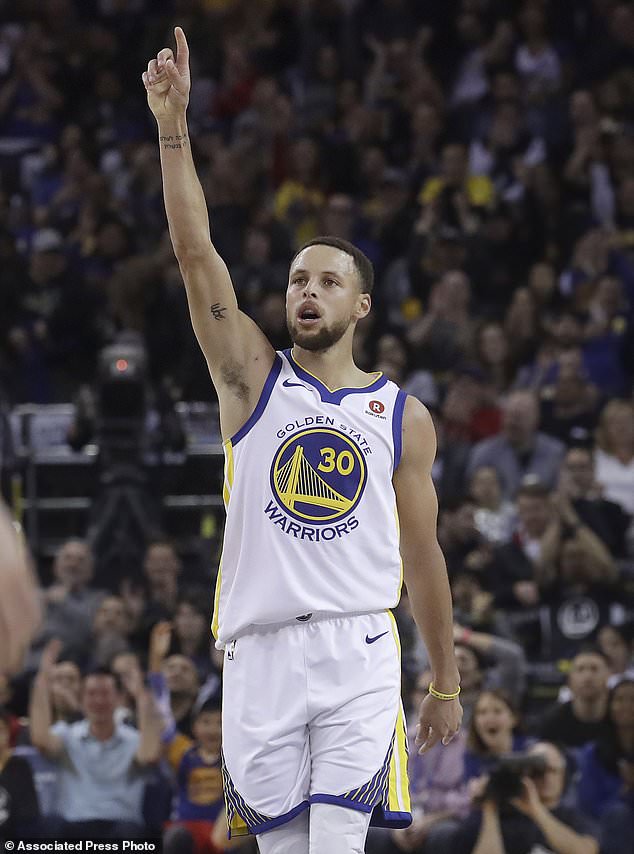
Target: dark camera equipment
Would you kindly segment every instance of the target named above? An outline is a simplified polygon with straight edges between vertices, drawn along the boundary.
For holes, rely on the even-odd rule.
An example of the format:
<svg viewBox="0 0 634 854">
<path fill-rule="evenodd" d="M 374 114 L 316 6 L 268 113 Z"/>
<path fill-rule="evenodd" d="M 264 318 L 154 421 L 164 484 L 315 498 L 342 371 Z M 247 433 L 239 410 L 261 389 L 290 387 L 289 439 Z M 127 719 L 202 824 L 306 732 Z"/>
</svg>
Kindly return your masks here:
<svg viewBox="0 0 634 854">
<path fill-rule="evenodd" d="M 97 416 L 96 431 L 100 448 L 105 457 L 103 461 L 106 467 L 119 463 L 137 463 L 140 453 L 147 408 L 147 378 L 146 373 L 147 361 L 145 349 L 134 337 L 123 338 L 100 353 L 99 362 L 97 394 Z"/>
<path fill-rule="evenodd" d="M 545 757 L 538 754 L 520 753 L 501 755 L 489 773 L 489 779 L 481 800 L 493 800 L 499 804 L 507 803 L 514 798 L 521 797 L 524 791 L 522 781 L 522 777 L 541 778 L 547 770 L 547 761 Z"/>
<path fill-rule="evenodd" d="M 99 360 L 94 431 L 99 448 L 101 473 L 99 493 L 93 507 L 89 536 L 96 558 L 96 577 L 100 584 L 115 589 L 120 578 L 138 571 L 146 543 L 158 528 L 160 508 L 149 484 L 143 460 L 148 402 L 147 356 L 141 339 L 133 333 L 123 333 L 113 344 L 102 351 Z"/>
</svg>

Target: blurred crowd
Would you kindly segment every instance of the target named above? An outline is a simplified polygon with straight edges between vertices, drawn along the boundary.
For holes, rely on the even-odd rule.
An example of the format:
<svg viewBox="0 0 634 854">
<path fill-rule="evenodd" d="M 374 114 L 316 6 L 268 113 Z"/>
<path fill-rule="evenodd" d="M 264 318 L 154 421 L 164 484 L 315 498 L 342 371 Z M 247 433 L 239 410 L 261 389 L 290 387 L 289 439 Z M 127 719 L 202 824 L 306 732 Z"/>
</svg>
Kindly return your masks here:
<svg viewBox="0 0 634 854">
<path fill-rule="evenodd" d="M 465 734 L 450 747 L 411 760 L 415 822 L 410 830 L 370 836 L 367 850 L 493 854 L 539 851 L 629 854 L 634 822 L 634 706 L 632 629 L 634 566 L 634 3 L 615 0 L 444 0 L 81 0 L 0 0 L 0 411 L 24 402 L 47 403 L 79 399 L 95 380 L 99 351 L 127 332 L 143 339 L 152 387 L 173 400 L 213 400 L 213 390 L 191 329 L 182 284 L 166 230 L 155 125 L 146 105 L 140 74 L 179 23 L 190 41 L 193 81 L 189 118 L 193 151 L 209 207 L 213 241 L 228 264 L 242 308 L 254 317 L 277 348 L 288 346 L 284 307 L 288 262 L 295 247 L 320 233 L 356 243 L 376 265 L 375 311 L 359 326 L 354 353 L 361 368 L 382 371 L 430 408 L 440 442 L 433 475 L 440 498 L 439 533 L 450 573 L 466 719 Z M 12 827 L 112 834 L 165 831 L 168 850 L 218 851 L 226 840 L 221 795 L 218 715 L 222 656 L 210 650 L 208 626 L 215 566 L 205 590 L 190 586 L 170 538 L 151 541 L 137 573 L 110 590 L 94 589 L 91 551 L 79 530 L 56 554 L 43 628 L 18 679 L 0 682 L 0 837 Z M 429 683 L 425 651 L 416 640 L 406 594 L 397 612 L 404 648 L 404 698 L 412 711 Z M 512 752 L 540 756 L 544 766 L 507 799 L 495 787 L 497 756 Z M 0 472 L 8 439 L 0 416 Z"/>
</svg>

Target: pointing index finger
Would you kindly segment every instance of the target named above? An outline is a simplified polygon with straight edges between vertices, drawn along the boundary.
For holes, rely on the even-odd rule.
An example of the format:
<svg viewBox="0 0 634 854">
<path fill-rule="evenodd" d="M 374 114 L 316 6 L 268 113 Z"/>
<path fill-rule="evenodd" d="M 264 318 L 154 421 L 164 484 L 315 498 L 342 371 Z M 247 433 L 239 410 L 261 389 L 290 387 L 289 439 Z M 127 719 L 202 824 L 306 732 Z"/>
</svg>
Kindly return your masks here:
<svg viewBox="0 0 634 854">
<path fill-rule="evenodd" d="M 189 51 L 187 42 L 184 31 L 181 27 L 177 26 L 174 30 L 177 48 L 176 57 L 176 66 L 180 74 L 184 74 L 188 71 L 189 61 Z"/>
</svg>

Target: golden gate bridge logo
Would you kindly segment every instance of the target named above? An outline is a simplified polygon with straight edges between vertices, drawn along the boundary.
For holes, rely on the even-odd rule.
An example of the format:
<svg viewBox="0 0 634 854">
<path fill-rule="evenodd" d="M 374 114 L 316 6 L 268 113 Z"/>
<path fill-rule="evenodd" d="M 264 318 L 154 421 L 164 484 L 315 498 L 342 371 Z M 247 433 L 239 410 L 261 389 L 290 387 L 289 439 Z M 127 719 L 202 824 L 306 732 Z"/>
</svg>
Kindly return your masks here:
<svg viewBox="0 0 634 854">
<path fill-rule="evenodd" d="M 271 471 L 271 486 L 278 500 L 290 514 L 300 519 L 320 523 L 341 519 L 348 515 L 358 503 L 364 488 L 367 476 L 366 462 L 359 448 L 344 434 L 332 429 L 312 429 L 303 431 L 288 439 L 277 452 Z"/>
</svg>

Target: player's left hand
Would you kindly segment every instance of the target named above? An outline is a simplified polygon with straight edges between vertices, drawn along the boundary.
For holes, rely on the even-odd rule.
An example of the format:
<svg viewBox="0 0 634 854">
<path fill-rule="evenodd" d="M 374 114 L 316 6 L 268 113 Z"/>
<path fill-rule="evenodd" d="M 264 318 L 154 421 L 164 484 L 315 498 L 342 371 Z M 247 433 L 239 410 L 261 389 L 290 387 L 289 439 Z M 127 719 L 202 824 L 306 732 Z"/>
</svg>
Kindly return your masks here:
<svg viewBox="0 0 634 854">
<path fill-rule="evenodd" d="M 423 699 L 420 707 L 419 720 L 416 731 L 416 744 L 418 748 L 418 753 L 422 754 L 441 741 L 443 745 L 448 745 L 460 729 L 463 713 L 462 707 L 458 698 L 449 701 L 445 700 L 440 700 L 429 694 Z"/>
</svg>

